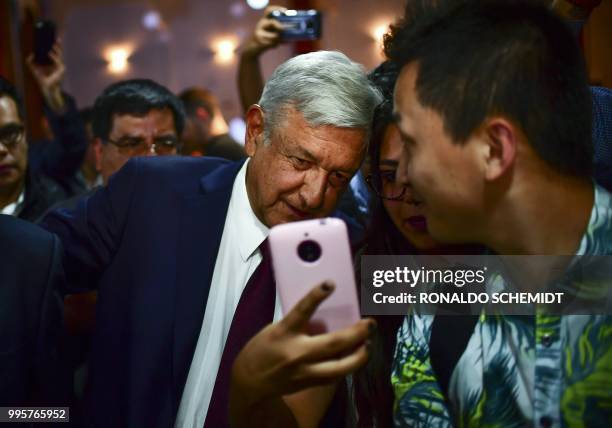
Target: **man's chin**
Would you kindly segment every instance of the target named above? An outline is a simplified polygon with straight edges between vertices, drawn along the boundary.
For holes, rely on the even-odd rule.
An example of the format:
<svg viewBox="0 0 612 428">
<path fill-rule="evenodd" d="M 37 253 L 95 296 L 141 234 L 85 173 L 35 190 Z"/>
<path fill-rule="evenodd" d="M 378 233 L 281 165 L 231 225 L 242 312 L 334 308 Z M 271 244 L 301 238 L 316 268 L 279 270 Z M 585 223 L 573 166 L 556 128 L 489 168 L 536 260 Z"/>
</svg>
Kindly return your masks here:
<svg viewBox="0 0 612 428">
<path fill-rule="evenodd" d="M 435 223 L 435 221 L 428 221 L 428 232 L 431 238 L 436 242 L 440 244 L 462 244 L 468 241 L 463 238 L 454 230 L 452 230 L 448 227 L 441 225 Z"/>
<path fill-rule="evenodd" d="M 0 189 L 13 188 L 18 183 L 20 178 L 19 174 L 15 172 L 16 173 L 9 173 L 2 175 L 0 175 Z"/>
</svg>

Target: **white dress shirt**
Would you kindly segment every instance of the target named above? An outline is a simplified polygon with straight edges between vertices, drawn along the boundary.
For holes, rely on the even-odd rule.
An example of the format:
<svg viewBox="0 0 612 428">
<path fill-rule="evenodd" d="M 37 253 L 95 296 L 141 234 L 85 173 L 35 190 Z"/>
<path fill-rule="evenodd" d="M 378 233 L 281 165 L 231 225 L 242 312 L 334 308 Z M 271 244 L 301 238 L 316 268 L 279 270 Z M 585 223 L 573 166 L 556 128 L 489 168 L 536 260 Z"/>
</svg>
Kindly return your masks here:
<svg viewBox="0 0 612 428">
<path fill-rule="evenodd" d="M 20 194 L 17 200 L 14 202 L 5 206 L 5 207 L 0 210 L 0 214 L 3 214 L 13 216 L 17 216 L 21 210 L 24 201 L 25 195 L 25 187 Z"/>
<path fill-rule="evenodd" d="M 248 159 L 239 172 L 234 182 L 218 254 L 216 260 L 202 326 L 179 407 L 175 428 L 202 428 L 205 421 L 224 347 L 231 325 L 234 313 L 248 280 L 261 261 L 262 257 L 258 247 L 268 237 L 269 230 L 254 214 L 248 198 L 245 179 Z M 277 294 L 275 305 L 274 321 L 280 319 L 282 315 Z"/>
</svg>

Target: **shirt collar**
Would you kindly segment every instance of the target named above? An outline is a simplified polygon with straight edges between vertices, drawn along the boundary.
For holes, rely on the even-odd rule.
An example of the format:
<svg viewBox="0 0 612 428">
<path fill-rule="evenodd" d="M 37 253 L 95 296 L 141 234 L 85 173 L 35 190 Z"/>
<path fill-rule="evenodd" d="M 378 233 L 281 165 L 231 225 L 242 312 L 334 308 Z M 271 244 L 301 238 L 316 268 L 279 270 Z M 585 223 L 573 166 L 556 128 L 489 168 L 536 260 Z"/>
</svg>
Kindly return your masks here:
<svg viewBox="0 0 612 428">
<path fill-rule="evenodd" d="M 24 201 L 25 195 L 25 185 L 16 201 L 6 206 L 0 210 L 0 214 L 3 214 L 13 216 L 17 216 L 21 210 Z"/>
<path fill-rule="evenodd" d="M 583 236 L 576 255 L 612 255 L 612 221 L 612 198 L 609 192 L 599 185 L 595 183 L 594 188 L 594 202 L 586 232 Z"/>
<path fill-rule="evenodd" d="M 253 255 L 260 245 L 267 237 L 269 233 L 269 228 L 262 223 L 254 213 L 249 200 L 246 185 L 246 173 L 249 162 L 248 158 L 237 175 L 233 185 L 230 206 L 231 214 L 230 219 L 236 227 L 237 234 L 240 238 L 238 242 L 240 254 L 243 261 L 247 260 Z"/>
</svg>

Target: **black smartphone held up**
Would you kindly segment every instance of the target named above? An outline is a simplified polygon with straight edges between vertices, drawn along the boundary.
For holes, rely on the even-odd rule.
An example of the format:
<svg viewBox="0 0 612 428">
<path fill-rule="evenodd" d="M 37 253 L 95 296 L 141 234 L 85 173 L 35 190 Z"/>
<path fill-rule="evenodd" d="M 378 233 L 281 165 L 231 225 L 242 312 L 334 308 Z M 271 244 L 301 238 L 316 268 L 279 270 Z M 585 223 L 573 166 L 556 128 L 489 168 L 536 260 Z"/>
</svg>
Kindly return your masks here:
<svg viewBox="0 0 612 428">
<path fill-rule="evenodd" d="M 284 11 L 276 10 L 271 12 L 269 16 L 277 20 L 283 24 L 286 29 L 280 33 L 282 42 L 290 41 L 313 40 L 321 38 L 322 28 L 322 13 L 316 10 L 286 10 Z"/>
<path fill-rule="evenodd" d="M 40 20 L 35 23 L 34 30 L 34 62 L 41 65 L 51 65 L 52 61 L 49 55 L 50 51 L 51 51 L 56 40 L 56 27 L 53 21 L 45 20 Z"/>
</svg>

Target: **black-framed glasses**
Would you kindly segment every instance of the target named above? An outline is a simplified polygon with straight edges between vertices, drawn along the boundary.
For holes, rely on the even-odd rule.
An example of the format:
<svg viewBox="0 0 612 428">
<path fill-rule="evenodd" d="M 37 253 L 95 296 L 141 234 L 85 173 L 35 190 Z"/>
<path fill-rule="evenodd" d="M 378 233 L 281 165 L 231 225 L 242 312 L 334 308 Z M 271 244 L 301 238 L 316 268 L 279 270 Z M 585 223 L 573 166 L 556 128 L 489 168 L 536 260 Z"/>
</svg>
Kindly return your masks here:
<svg viewBox="0 0 612 428">
<path fill-rule="evenodd" d="M 172 155 L 177 153 L 179 148 L 180 142 L 175 136 L 162 136 L 154 139 L 152 146 L 148 144 L 144 138 L 123 137 L 117 140 L 113 140 L 107 137 L 106 141 L 117 147 L 121 153 L 131 155 L 145 154 L 153 150 L 156 154 L 161 156 L 168 155 Z"/>
<path fill-rule="evenodd" d="M 4 145 L 8 149 L 12 149 L 22 140 L 25 133 L 25 126 L 18 124 L 10 124 L 0 128 L 0 144 Z"/>
<path fill-rule="evenodd" d="M 366 177 L 366 181 L 372 189 L 377 195 L 379 197 L 383 199 L 396 201 L 403 200 L 407 192 L 407 186 L 396 181 L 396 174 L 395 170 L 389 170 L 387 171 L 380 171 L 375 174 L 370 174 Z"/>
</svg>

